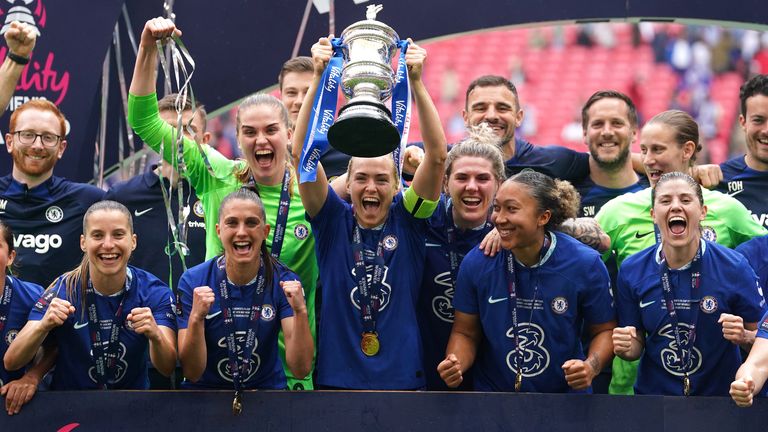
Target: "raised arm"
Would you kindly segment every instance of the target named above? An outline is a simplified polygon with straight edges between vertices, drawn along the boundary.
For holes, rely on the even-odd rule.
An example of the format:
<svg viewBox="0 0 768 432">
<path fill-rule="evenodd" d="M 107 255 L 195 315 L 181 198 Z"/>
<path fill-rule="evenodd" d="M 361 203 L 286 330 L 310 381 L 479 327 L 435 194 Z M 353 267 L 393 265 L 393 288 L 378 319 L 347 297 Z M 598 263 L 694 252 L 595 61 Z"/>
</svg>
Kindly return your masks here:
<svg viewBox="0 0 768 432">
<path fill-rule="evenodd" d="M 177 356 L 176 343 L 176 334 L 174 330 L 166 326 L 157 324 L 152 311 L 150 307 L 138 307 L 131 310 L 127 317 L 127 321 L 131 323 L 134 331 L 138 334 L 142 334 L 147 337 L 149 344 L 149 348 L 150 360 L 159 373 L 165 376 L 170 376 L 175 368 Z"/>
<path fill-rule="evenodd" d="M 308 90 L 297 118 L 293 141 L 292 154 L 294 165 L 298 169 L 305 139 L 311 126 L 311 118 L 313 111 L 313 103 L 324 71 L 332 55 L 333 51 L 329 38 L 321 38 L 312 47 L 311 51 L 314 65 L 313 81 Z M 312 182 L 299 183 L 299 189 L 303 205 L 309 217 L 314 217 L 320 211 L 326 200 L 328 191 L 328 183 L 322 166 L 318 161 L 316 180 Z"/>
<path fill-rule="evenodd" d="M 212 289 L 206 285 L 194 288 L 192 295 L 192 306 L 189 315 L 186 329 L 180 328 L 178 332 L 178 340 L 179 358 L 185 378 L 193 382 L 199 381 L 207 365 L 207 350 L 205 338 L 205 318 L 216 299 Z M 185 281 L 183 277 L 179 285 Z M 183 297 L 186 291 L 181 291 Z"/>
<path fill-rule="evenodd" d="M 168 19 L 158 17 L 147 21 L 142 32 L 135 65 L 134 72 L 129 91 L 132 95 L 141 96 L 148 95 L 156 93 L 157 69 L 157 40 L 161 40 L 173 36 L 181 36 L 181 31 L 176 28 L 174 23 Z"/>
<path fill-rule="evenodd" d="M 284 335 L 286 362 L 292 373 L 296 377 L 303 380 L 311 371 L 314 352 L 314 344 L 309 325 L 308 314 L 301 284 L 297 279 L 293 281 L 281 281 L 280 284 L 293 311 L 293 316 L 281 319 L 281 327 Z"/>
<path fill-rule="evenodd" d="M 4 61 L 0 67 L 0 115 L 6 109 L 13 94 L 21 74 L 27 63 L 36 41 L 36 32 L 34 27 L 17 21 L 12 21 L 4 35 L 8 49 L 8 53 Z"/>
<path fill-rule="evenodd" d="M 446 139 L 438 112 L 422 80 L 423 67 L 427 56 L 426 50 L 415 44 L 411 43 L 406 54 L 406 62 L 413 95 L 418 111 L 422 137 L 424 144 L 424 156 L 415 173 L 411 186 L 419 197 L 434 201 L 439 199 L 441 190 L 447 155 L 447 146 Z"/>
</svg>

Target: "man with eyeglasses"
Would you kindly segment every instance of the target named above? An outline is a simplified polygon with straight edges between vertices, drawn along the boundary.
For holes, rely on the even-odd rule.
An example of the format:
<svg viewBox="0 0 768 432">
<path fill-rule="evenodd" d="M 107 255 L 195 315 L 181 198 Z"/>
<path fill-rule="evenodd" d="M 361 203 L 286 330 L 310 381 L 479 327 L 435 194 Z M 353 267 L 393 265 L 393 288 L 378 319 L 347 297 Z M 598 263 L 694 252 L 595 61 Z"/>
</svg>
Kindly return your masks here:
<svg viewBox="0 0 768 432">
<path fill-rule="evenodd" d="M 17 258 L 16 262 L 19 278 L 47 287 L 59 275 L 74 268 L 81 260 L 80 238 L 83 216 L 90 205 L 103 198 L 104 191 L 93 186 L 73 182 L 53 175 L 55 165 L 66 149 L 66 119 L 56 106 L 47 100 L 38 99 L 29 101 L 16 109 L 10 117 L 9 130 L 5 137 L 7 150 L 13 160 L 12 174 L 0 178 L 0 218 L 13 228 Z"/>
</svg>

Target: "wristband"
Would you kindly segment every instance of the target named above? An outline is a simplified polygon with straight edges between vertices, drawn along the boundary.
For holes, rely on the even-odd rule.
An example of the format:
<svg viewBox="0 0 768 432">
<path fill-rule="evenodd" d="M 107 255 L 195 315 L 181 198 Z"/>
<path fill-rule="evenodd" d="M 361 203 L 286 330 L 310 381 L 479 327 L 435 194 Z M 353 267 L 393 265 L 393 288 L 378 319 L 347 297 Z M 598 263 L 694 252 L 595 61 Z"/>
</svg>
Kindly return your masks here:
<svg viewBox="0 0 768 432">
<path fill-rule="evenodd" d="M 16 54 L 12 52 L 8 51 L 7 56 L 10 60 L 17 64 L 22 65 L 26 65 L 29 63 L 30 59 L 29 57 L 24 57 Z"/>
</svg>

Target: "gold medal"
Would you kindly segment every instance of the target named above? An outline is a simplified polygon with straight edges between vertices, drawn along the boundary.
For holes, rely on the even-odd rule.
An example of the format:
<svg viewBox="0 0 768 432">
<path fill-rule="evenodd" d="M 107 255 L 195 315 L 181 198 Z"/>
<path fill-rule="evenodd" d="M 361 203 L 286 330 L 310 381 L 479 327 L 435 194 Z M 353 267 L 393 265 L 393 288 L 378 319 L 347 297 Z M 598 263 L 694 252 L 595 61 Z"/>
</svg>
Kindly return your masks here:
<svg viewBox="0 0 768 432">
<path fill-rule="evenodd" d="M 379 352 L 380 348 L 380 343 L 376 332 L 366 332 L 362 334 L 361 344 L 360 344 L 362 352 L 367 356 L 375 356 Z"/>
<path fill-rule="evenodd" d="M 234 416 L 240 415 L 242 412 L 242 398 L 240 392 L 236 392 L 232 403 L 232 411 Z"/>
<path fill-rule="evenodd" d="M 689 396 L 691 387 L 690 385 L 690 381 L 687 372 L 684 376 L 683 383 L 683 392 L 684 396 Z"/>
<path fill-rule="evenodd" d="M 522 374 L 520 370 L 518 370 L 516 375 L 515 384 L 515 392 L 520 392 L 522 384 Z"/>
</svg>

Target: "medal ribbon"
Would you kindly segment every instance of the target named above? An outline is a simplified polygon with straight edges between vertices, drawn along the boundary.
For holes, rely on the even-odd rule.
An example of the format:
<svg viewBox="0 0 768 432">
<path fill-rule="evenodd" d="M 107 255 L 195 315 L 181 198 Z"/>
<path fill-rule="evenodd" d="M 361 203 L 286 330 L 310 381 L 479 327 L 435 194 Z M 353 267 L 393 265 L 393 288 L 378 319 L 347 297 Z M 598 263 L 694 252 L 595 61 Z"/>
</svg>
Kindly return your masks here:
<svg viewBox="0 0 768 432">
<path fill-rule="evenodd" d="M 88 326 L 92 347 L 92 356 L 95 363 L 96 375 L 97 382 L 104 390 L 108 389 L 109 380 L 115 378 L 115 369 L 119 345 L 118 341 L 119 337 L 120 328 L 126 317 L 123 316 L 123 305 L 131 286 L 131 278 L 126 274 L 125 288 L 122 294 L 116 311 L 110 323 L 110 327 L 108 344 L 105 348 L 102 338 L 96 302 L 96 292 L 89 277 L 86 293 L 86 305 L 88 313 Z"/>
<path fill-rule="evenodd" d="M 12 299 L 13 289 L 12 285 L 13 281 L 12 277 L 6 276 L 5 282 L 5 286 L 3 294 L 0 300 L 0 336 L 4 337 L 3 332 L 7 324 L 7 320 L 10 312 L 10 304 Z"/>
<path fill-rule="evenodd" d="M 359 297 L 361 319 L 364 333 L 376 333 L 376 320 L 381 300 L 381 285 L 383 278 L 384 265 L 383 248 L 383 238 L 387 223 L 384 224 L 379 235 L 372 280 L 368 282 L 364 255 L 365 251 L 365 246 L 362 241 L 361 229 L 356 221 L 353 230 L 353 258 L 355 262 L 355 276 L 357 284 Z"/>
<path fill-rule="evenodd" d="M 446 232 L 448 251 L 450 269 L 451 287 L 455 288 L 458 270 L 460 262 L 456 244 L 457 228 L 454 222 L 452 211 L 452 207 L 451 200 L 444 195 L 443 197 L 446 210 L 447 223 Z M 492 224 L 487 221 L 485 223 L 486 228 L 491 228 Z"/>
<path fill-rule="evenodd" d="M 317 166 L 321 157 L 326 151 L 328 147 L 327 133 L 335 118 L 338 98 L 338 88 L 341 80 L 343 61 L 342 43 L 340 38 L 335 38 L 330 41 L 333 48 L 333 54 L 322 76 L 320 85 L 313 102 L 313 113 L 303 146 L 299 167 L 299 178 L 301 183 L 308 182 L 314 182 L 316 178 Z"/>
<path fill-rule="evenodd" d="M 275 231 L 273 237 L 270 254 L 275 260 L 279 259 L 286 229 L 291 197 L 290 196 L 289 186 L 290 182 L 290 171 L 286 168 L 282 185 L 280 198 L 275 226 Z"/>
<path fill-rule="evenodd" d="M 690 334 L 686 350 L 684 347 L 679 324 L 679 318 L 674 305 L 674 296 L 671 285 L 669 273 L 670 273 L 663 251 L 660 251 L 661 261 L 659 266 L 663 293 L 666 307 L 674 333 L 675 340 L 677 347 L 677 353 L 680 360 L 680 367 L 687 379 L 690 366 L 691 354 L 694 347 L 696 336 L 696 327 L 699 308 L 698 304 L 699 300 L 695 300 L 696 307 L 693 306 L 695 297 L 700 287 L 701 271 L 701 239 L 700 244 L 696 254 L 690 266 L 691 274 L 691 291 L 690 295 L 691 315 Z"/>
<path fill-rule="evenodd" d="M 392 120 L 397 129 L 400 134 L 401 138 L 399 147 L 394 150 L 392 154 L 398 174 L 400 177 L 403 161 L 403 150 L 407 144 L 411 119 L 411 90 L 405 58 L 409 44 L 407 41 L 401 40 L 397 43 L 400 52 L 392 95 Z"/>
<path fill-rule="evenodd" d="M 224 328 L 226 333 L 226 340 L 230 370 L 235 391 L 239 396 L 242 386 L 242 381 L 249 365 L 253 350 L 256 344 L 256 336 L 265 294 L 264 256 L 260 256 L 261 263 L 253 296 L 247 329 L 245 343 L 243 347 L 242 362 L 238 362 L 236 332 L 230 289 L 234 286 L 227 278 L 225 267 L 225 259 L 222 255 L 217 261 L 217 271 L 216 276 L 219 287 Z"/>
<path fill-rule="evenodd" d="M 521 376 L 521 368 L 524 353 L 519 340 L 519 324 L 517 310 L 517 294 L 516 290 L 518 282 L 515 270 L 515 257 L 509 250 L 501 249 L 506 256 L 507 278 L 507 288 L 512 319 L 513 335 L 516 353 L 515 358 L 515 366 L 518 376 Z M 545 232 L 544 239 L 540 253 L 540 258 L 538 264 L 540 266 L 549 249 L 551 242 L 548 233 Z M 531 323 L 538 291 L 538 279 L 534 286 L 533 299 L 531 305 L 531 310 L 528 323 Z"/>
</svg>

